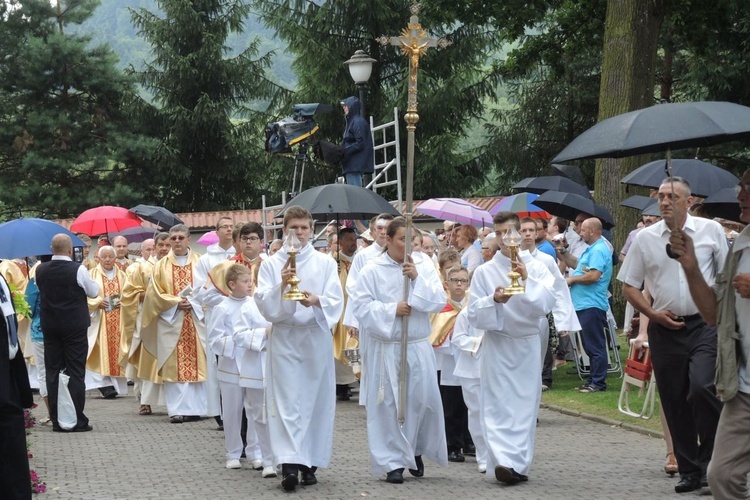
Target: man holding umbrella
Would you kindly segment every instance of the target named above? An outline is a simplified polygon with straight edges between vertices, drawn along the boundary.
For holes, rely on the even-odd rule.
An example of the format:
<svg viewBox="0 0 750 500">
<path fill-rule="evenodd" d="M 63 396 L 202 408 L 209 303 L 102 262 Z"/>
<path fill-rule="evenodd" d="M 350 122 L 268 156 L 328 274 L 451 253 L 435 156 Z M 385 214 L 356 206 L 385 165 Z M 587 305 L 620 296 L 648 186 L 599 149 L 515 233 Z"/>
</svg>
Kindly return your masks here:
<svg viewBox="0 0 750 500">
<path fill-rule="evenodd" d="M 748 498 L 747 475 L 750 470 L 750 460 L 746 422 L 750 414 L 750 374 L 747 361 L 750 357 L 750 263 L 747 252 L 750 247 L 750 226 L 747 226 L 735 240 L 721 275 L 717 279 L 717 290 L 710 287 L 701 273 L 693 239 L 684 232 L 675 232 L 670 240 L 673 252 L 680 256 L 678 260 L 684 269 L 691 293 L 701 314 L 709 325 L 718 325 L 718 355 L 716 375 L 716 388 L 724 403 L 716 434 L 714 450 L 708 470 L 708 481 L 711 487 L 711 493 L 718 499 Z M 737 198 L 740 203 L 742 222 L 750 223 L 750 169 L 743 174 L 737 189 Z M 743 350 L 741 354 L 737 353 L 738 348 Z"/>
<path fill-rule="evenodd" d="M 634 308 L 649 318 L 648 340 L 650 344 L 653 366 L 664 411 L 672 436 L 681 480 L 675 487 L 677 493 L 693 491 L 707 485 L 706 470 L 712 453 L 721 404 L 715 393 L 713 378 L 716 359 L 716 328 L 707 324 L 701 315 L 699 305 L 705 298 L 697 296 L 697 302 L 691 295 L 684 265 L 668 256 L 665 247 L 671 236 L 687 234 L 695 251 L 697 270 L 691 270 L 692 274 L 698 273 L 708 286 L 713 286 L 719 269 L 723 266 L 728 250 L 722 227 L 714 221 L 693 217 L 686 212 L 693 201 L 690 185 L 683 179 L 675 177 L 664 180 L 658 191 L 658 202 L 662 220 L 638 233 L 617 278 L 623 282 L 623 293 Z M 640 290 L 644 282 L 653 297 L 653 303 L 648 302 Z"/>
</svg>

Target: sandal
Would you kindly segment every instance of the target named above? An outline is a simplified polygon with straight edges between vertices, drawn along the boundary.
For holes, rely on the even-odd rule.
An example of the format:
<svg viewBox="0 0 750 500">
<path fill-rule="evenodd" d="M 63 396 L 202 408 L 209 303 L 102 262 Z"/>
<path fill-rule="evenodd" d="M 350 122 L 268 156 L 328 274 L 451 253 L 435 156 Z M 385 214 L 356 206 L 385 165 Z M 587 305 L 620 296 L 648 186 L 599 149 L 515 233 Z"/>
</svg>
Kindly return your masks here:
<svg viewBox="0 0 750 500">
<path fill-rule="evenodd" d="M 151 405 L 140 405 L 139 412 L 140 415 L 150 415 L 152 414 L 152 410 L 150 406 Z"/>
<path fill-rule="evenodd" d="M 39 424 L 42 425 L 46 425 L 52 422 L 50 417 L 46 417 L 39 420 Z"/>
<path fill-rule="evenodd" d="M 664 472 L 672 478 L 678 471 L 678 465 L 674 453 L 668 452 L 666 455 L 666 460 L 664 466 Z"/>
</svg>

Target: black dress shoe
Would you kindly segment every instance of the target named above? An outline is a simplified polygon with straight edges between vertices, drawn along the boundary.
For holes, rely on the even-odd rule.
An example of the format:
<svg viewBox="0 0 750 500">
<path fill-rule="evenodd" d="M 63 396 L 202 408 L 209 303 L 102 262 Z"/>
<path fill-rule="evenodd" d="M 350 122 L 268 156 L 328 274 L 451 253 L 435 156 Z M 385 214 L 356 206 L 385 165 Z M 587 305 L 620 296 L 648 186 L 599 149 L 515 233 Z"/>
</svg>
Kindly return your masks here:
<svg viewBox="0 0 750 500">
<path fill-rule="evenodd" d="M 415 456 L 415 460 L 417 467 L 417 469 L 409 469 L 410 474 L 415 477 L 423 477 L 424 473 L 424 465 L 421 456 Z"/>
<path fill-rule="evenodd" d="M 299 482 L 297 473 L 287 473 L 283 478 L 281 483 L 284 490 L 287 491 L 294 491 Z"/>
<path fill-rule="evenodd" d="M 707 478 L 707 474 L 706 476 L 705 474 L 701 476 L 700 483 L 702 488 L 708 488 L 709 486 Z"/>
<path fill-rule="evenodd" d="M 184 422 L 184 417 L 180 415 L 175 415 L 171 417 L 170 418 L 170 423 L 176 424 L 180 424 Z"/>
<path fill-rule="evenodd" d="M 70 432 L 88 432 L 93 430 L 93 426 L 89 424 L 88 424 L 84 426 L 77 426 L 73 428 Z"/>
<path fill-rule="evenodd" d="M 507 485 L 514 485 L 520 482 L 524 482 L 528 481 L 528 476 L 524 475 L 518 473 L 512 468 L 501 466 L 495 466 L 495 476 L 498 481 L 506 484 Z"/>
<path fill-rule="evenodd" d="M 465 461 L 465 457 L 459 451 L 455 450 L 449 452 L 448 457 L 448 461 L 451 462 L 463 462 Z"/>
<path fill-rule="evenodd" d="M 675 493 L 682 493 L 689 492 L 697 490 L 701 488 L 701 481 L 700 477 L 692 476 L 684 476 L 680 478 L 680 480 L 675 487 Z"/>
<path fill-rule="evenodd" d="M 394 484 L 402 484 L 404 481 L 403 474 L 404 468 L 398 468 L 400 469 L 395 469 L 387 473 L 386 482 Z"/>
<path fill-rule="evenodd" d="M 314 467 L 300 466 L 301 474 L 301 484 L 307 486 L 317 484 L 317 479 L 315 473 L 318 467 Z"/>
<path fill-rule="evenodd" d="M 103 399 L 114 399 L 116 398 L 118 394 L 116 390 L 113 386 L 107 386 L 99 389 L 100 393 L 101 394 Z"/>
<path fill-rule="evenodd" d="M 190 416 L 184 416 L 183 418 L 184 422 L 194 422 L 202 420 L 200 416 L 192 415 Z"/>
<path fill-rule="evenodd" d="M 466 455 L 471 456 L 475 456 L 476 454 L 476 449 L 474 445 L 473 444 L 469 444 L 463 448 L 463 454 Z"/>
</svg>

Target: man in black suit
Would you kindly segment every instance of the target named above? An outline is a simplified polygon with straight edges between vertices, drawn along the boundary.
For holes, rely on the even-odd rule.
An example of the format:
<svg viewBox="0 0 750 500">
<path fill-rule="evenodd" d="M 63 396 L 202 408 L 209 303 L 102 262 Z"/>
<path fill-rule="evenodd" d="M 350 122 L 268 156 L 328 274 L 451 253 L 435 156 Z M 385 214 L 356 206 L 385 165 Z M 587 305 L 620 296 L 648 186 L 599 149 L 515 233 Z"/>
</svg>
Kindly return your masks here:
<svg viewBox="0 0 750 500">
<path fill-rule="evenodd" d="M 90 324 L 90 318 L 87 302 L 87 296 L 92 298 L 98 295 L 99 287 L 84 266 L 72 261 L 73 250 L 71 238 L 63 233 L 53 237 L 51 248 L 53 256 L 51 261 L 42 264 L 37 268 L 36 279 L 40 294 L 40 314 L 41 326 L 44 333 L 45 360 L 50 417 L 53 423 L 53 431 L 59 432 L 64 431 L 59 425 L 57 408 L 59 372 L 64 369 L 70 378 L 68 387 L 77 413 L 77 425 L 70 431 L 77 432 L 85 432 L 93 429 L 83 411 L 85 402 L 85 367 L 88 351 L 87 330 Z"/>
<path fill-rule="evenodd" d="M 0 491 L 3 498 L 28 500 L 32 497 L 23 410 L 33 405 L 33 398 L 29 384 L 28 376 L 23 354 L 18 343 L 16 318 L 10 290 L 4 278 L 0 274 L 0 306 L 2 310 L 0 321 Z"/>
</svg>

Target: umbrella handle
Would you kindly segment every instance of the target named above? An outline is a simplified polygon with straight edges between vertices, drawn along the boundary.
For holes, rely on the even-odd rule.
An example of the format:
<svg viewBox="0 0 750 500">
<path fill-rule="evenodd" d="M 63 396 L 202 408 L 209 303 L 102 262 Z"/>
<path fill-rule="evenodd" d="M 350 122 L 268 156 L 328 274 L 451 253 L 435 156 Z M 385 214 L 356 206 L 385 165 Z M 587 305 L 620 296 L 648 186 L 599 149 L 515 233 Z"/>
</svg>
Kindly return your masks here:
<svg viewBox="0 0 750 500">
<path fill-rule="evenodd" d="M 665 249 L 667 256 L 670 258 L 677 260 L 679 257 L 677 254 L 673 253 L 671 248 L 671 244 L 667 243 Z"/>
</svg>

